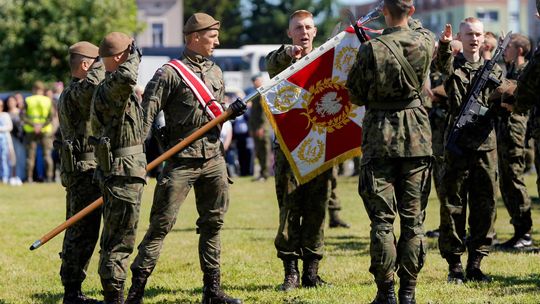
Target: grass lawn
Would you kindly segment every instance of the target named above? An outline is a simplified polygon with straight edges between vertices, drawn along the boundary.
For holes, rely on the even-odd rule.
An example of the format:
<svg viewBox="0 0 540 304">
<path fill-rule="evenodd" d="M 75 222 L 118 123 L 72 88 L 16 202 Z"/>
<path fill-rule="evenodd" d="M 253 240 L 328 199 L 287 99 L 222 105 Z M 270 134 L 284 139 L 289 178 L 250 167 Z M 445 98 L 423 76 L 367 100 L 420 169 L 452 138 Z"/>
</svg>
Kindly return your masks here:
<svg viewBox="0 0 540 304">
<path fill-rule="evenodd" d="M 353 225 L 351 229 L 326 229 L 326 255 L 321 264 L 320 275 L 333 286 L 317 289 L 300 289 L 286 294 L 275 290 L 282 281 L 282 262 L 277 258 L 273 243 L 278 223 L 278 212 L 273 179 L 263 183 L 255 183 L 246 178 L 237 178 L 231 188 L 231 202 L 222 234 L 222 268 L 224 289 L 232 295 L 243 299 L 245 303 L 369 303 L 374 297 L 376 289 L 369 271 L 369 222 L 357 190 L 357 178 L 344 177 L 339 179 L 338 194 L 343 204 L 342 217 Z M 63 221 L 65 212 L 64 189 L 58 184 L 33 184 L 20 187 L 0 186 L 0 303 L 61 303 L 63 291 L 59 275 L 62 234 L 35 251 L 28 251 L 29 246 L 42 235 Z M 540 262 L 538 254 L 524 254 L 495 252 L 483 261 L 483 269 L 495 279 L 491 284 L 450 285 L 446 283 L 447 264 L 439 255 L 436 240 L 430 239 L 427 261 L 420 275 L 417 296 L 418 303 L 540 303 Z M 178 221 L 166 240 L 159 262 L 147 286 L 145 303 L 200 303 L 202 282 L 202 274 L 199 269 L 197 249 L 198 236 L 195 232 L 196 211 L 192 192 L 181 208 Z M 88 268 L 88 276 L 82 289 L 91 296 L 101 298 L 101 287 L 97 270 L 98 253 L 97 249 Z M 145 189 L 137 243 L 146 232 L 155 180 L 151 180 Z M 496 229 L 499 239 L 507 240 L 513 232 L 508 214 L 499 200 Z M 432 190 L 425 229 L 432 229 L 438 226 L 439 204 Z M 531 195 L 537 200 L 538 195 L 534 181 L 535 175 L 528 175 L 527 181 Z M 533 206 L 533 220 L 537 226 L 540 221 L 540 206 L 536 202 Z M 540 244 L 540 235 L 534 234 L 536 239 Z"/>
</svg>

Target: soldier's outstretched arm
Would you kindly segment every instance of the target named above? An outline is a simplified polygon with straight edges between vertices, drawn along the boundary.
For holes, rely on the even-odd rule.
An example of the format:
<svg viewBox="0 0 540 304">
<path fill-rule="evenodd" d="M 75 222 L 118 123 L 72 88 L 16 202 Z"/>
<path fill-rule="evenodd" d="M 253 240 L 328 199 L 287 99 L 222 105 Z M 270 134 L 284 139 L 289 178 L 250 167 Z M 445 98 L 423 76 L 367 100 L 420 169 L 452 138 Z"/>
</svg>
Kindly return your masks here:
<svg viewBox="0 0 540 304">
<path fill-rule="evenodd" d="M 94 91 L 98 85 L 105 77 L 105 71 L 104 66 L 100 61 L 95 61 L 92 65 L 89 70 L 86 78 L 76 83 L 76 84 L 68 93 L 70 96 L 65 100 L 70 100 L 74 101 L 79 113 L 87 118 L 90 114 L 91 102 Z"/>
<path fill-rule="evenodd" d="M 288 55 L 286 49 L 292 47 L 292 45 L 282 45 L 280 48 L 271 52 L 265 57 L 268 73 L 271 78 L 277 75 L 292 63 L 293 59 Z"/>
<path fill-rule="evenodd" d="M 435 60 L 435 65 L 438 70 L 445 75 L 449 75 L 453 74 L 453 62 L 454 58 L 452 54 L 452 50 L 450 44 L 453 39 L 452 36 L 452 28 L 450 24 L 447 24 L 439 39 L 439 46 L 437 54 L 437 58 Z"/>
<path fill-rule="evenodd" d="M 346 85 L 351 97 L 351 102 L 360 106 L 365 104 L 365 101 L 368 100 L 368 93 L 375 80 L 374 73 L 378 72 L 376 69 L 373 54 L 373 49 L 370 42 L 368 42 L 361 45 L 357 55 L 356 60 L 348 74 Z"/>
</svg>

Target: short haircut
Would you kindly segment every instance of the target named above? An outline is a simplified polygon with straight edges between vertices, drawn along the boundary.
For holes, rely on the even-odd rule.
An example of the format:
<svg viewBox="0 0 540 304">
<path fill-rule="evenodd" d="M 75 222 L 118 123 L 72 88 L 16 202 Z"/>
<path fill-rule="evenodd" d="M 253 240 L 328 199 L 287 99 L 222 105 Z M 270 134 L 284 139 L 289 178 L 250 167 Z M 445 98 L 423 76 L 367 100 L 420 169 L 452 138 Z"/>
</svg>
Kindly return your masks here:
<svg viewBox="0 0 540 304">
<path fill-rule="evenodd" d="M 299 17 L 305 18 L 310 17 L 308 18 L 313 18 L 313 14 L 310 12 L 306 10 L 296 10 L 291 14 L 289 18 L 289 22 L 293 20 L 294 18 Z"/>
<path fill-rule="evenodd" d="M 40 91 L 38 90 L 42 91 L 45 90 L 45 84 L 41 81 L 37 80 L 39 81 L 35 81 L 32 88 L 35 91 Z"/>
<path fill-rule="evenodd" d="M 391 16 L 395 19 L 402 19 L 406 17 L 413 6 L 413 0 L 384 0 L 384 4 L 387 8 Z"/>
<path fill-rule="evenodd" d="M 79 54 L 71 54 L 70 56 L 69 65 L 70 63 L 70 68 L 72 72 L 76 70 L 79 65 L 83 62 L 87 62 L 90 64 L 96 59 L 94 58 L 87 57 Z"/>
<path fill-rule="evenodd" d="M 469 17 L 467 18 L 466 18 L 460 23 L 459 28 L 461 31 L 461 27 L 466 24 L 469 23 L 481 23 L 483 26 L 483 23 L 478 18 L 474 17 Z"/>
<path fill-rule="evenodd" d="M 520 56 L 527 56 L 529 53 L 531 49 L 531 44 L 529 38 L 524 35 L 517 33 L 515 33 L 510 36 L 510 42 L 514 47 L 518 48 L 522 48 L 523 52 Z"/>
</svg>

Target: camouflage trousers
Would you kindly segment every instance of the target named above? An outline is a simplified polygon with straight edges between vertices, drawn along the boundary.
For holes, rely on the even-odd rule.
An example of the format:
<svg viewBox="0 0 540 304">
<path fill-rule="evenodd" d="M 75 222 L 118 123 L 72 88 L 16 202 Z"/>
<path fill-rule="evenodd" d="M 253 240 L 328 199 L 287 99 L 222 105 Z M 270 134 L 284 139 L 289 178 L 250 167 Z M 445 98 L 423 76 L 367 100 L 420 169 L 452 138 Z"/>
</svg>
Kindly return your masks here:
<svg viewBox="0 0 540 304">
<path fill-rule="evenodd" d="M 496 215 L 495 200 L 497 181 L 497 153 L 495 149 L 491 151 L 464 151 L 463 155 L 458 156 L 448 152 L 445 153 L 445 165 L 442 180 L 443 189 L 442 193 L 443 199 L 440 210 L 440 224 L 439 249 L 443 258 L 449 258 L 453 255 L 461 256 L 468 247 L 469 254 L 473 252 L 484 256 L 488 255 L 494 234 L 493 226 Z M 469 207 L 469 219 L 470 235 L 465 243 L 466 234 L 467 206 Z"/>
<path fill-rule="evenodd" d="M 67 229 L 64 236 L 62 252 L 60 254 L 62 261 L 60 272 L 61 279 L 64 285 L 81 283 L 86 277 L 86 270 L 96 245 L 99 235 L 101 216 L 101 207 L 88 215 Z M 66 184 L 66 219 L 68 219 L 101 196 L 101 191 L 97 185 L 92 184 L 93 170 L 85 172 L 80 172 L 69 174 L 65 174 L 64 180 Z"/>
<path fill-rule="evenodd" d="M 328 210 L 331 211 L 337 211 L 341 210 L 341 203 L 338 197 L 336 192 L 337 186 L 337 180 L 338 176 L 339 168 L 338 166 L 334 166 L 332 170 L 332 173 L 330 181 L 331 185 L 331 192 L 328 204 Z"/>
<path fill-rule="evenodd" d="M 42 144 L 42 152 L 44 161 L 46 165 L 46 177 L 49 181 L 53 179 L 54 173 L 54 166 L 52 156 L 53 142 L 53 138 L 52 134 L 46 134 L 42 133 L 38 134 L 30 133 L 25 133 L 25 146 L 27 153 L 26 164 L 27 176 L 28 180 L 32 180 L 35 165 L 36 155 L 38 144 Z"/>
<path fill-rule="evenodd" d="M 513 114 L 507 119 L 501 118 L 497 126 L 497 147 L 499 167 L 500 185 L 500 190 L 502 198 L 511 218 L 511 223 L 515 228 L 516 232 L 525 233 L 529 231 L 532 227 L 531 208 L 531 202 L 524 179 L 525 165 L 525 136 L 527 125 L 527 116 L 522 116 L 517 114 Z"/>
<path fill-rule="evenodd" d="M 99 272 L 102 282 L 104 291 L 122 290 L 123 284 L 126 279 L 128 264 L 128 259 L 134 248 L 141 201 L 143 190 L 144 180 L 138 177 L 120 176 L 112 176 L 103 181 L 103 197 L 104 201 L 103 210 L 103 228 L 100 243 L 101 248 L 100 255 Z"/>
<path fill-rule="evenodd" d="M 267 134 L 261 138 L 255 136 L 253 137 L 254 141 L 255 155 L 259 163 L 260 167 L 260 176 L 267 178 L 270 174 L 269 170 L 271 159 L 271 139 Z"/>
<path fill-rule="evenodd" d="M 439 202 L 443 202 L 442 191 L 442 180 L 444 164 L 444 157 L 442 156 L 433 156 L 432 170 L 433 182 Z"/>
<path fill-rule="evenodd" d="M 360 170 L 359 185 L 359 193 L 363 200 L 366 210 L 371 222 L 370 245 L 371 266 L 369 270 L 374 276 L 376 282 L 381 282 L 393 279 L 395 269 L 401 280 L 410 281 L 415 281 L 424 264 L 426 252 L 426 243 L 424 232 L 425 209 L 427 205 L 431 184 L 431 157 L 427 157 L 399 158 L 381 158 L 363 159 Z M 396 245 L 393 223 L 398 214 L 400 218 L 400 236 Z"/>
<path fill-rule="evenodd" d="M 200 158 L 175 160 L 168 162 L 160 175 L 154 196 L 150 217 L 150 225 L 142 241 L 138 247 L 138 254 L 131 266 L 132 272 L 150 274 L 156 266 L 163 244 L 164 239 L 176 222 L 179 209 L 192 187 L 194 187 L 195 193 L 196 205 L 199 216 L 196 223 L 199 235 L 199 256 L 200 266 L 203 272 L 220 268 L 220 254 L 221 250 L 220 237 L 220 232 L 224 222 L 224 218 L 229 203 L 226 165 L 223 156 L 217 156 L 211 159 L 204 159 Z"/>
<path fill-rule="evenodd" d="M 305 184 L 299 185 L 283 152 L 278 147 L 275 151 L 275 182 L 279 211 L 279 227 L 274 243 L 277 250 L 277 256 L 281 259 L 322 259 L 324 242 L 324 223 L 330 192 L 331 169 L 324 172 Z"/>
</svg>

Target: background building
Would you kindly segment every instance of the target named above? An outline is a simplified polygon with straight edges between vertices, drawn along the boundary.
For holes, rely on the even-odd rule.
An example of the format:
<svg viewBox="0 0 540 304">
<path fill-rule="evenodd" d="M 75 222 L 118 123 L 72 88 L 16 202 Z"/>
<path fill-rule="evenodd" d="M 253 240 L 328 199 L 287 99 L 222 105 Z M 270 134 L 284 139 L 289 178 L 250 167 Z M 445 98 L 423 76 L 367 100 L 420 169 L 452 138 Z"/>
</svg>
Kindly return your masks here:
<svg viewBox="0 0 540 304">
<path fill-rule="evenodd" d="M 530 35 L 536 42 L 540 35 L 540 21 L 533 17 L 536 10 L 536 4 L 535 0 L 414 0 L 416 10 L 415 17 L 420 19 L 425 27 L 431 30 L 435 33 L 440 33 L 443 29 L 446 23 L 452 24 L 455 33 L 461 21 L 467 17 L 475 17 L 483 21 L 486 31 L 491 31 L 498 35 L 502 32 L 506 33 L 511 30 L 526 35 Z M 351 10 L 358 16 L 365 14 L 374 6 L 377 1 L 373 1 L 362 5 L 357 5 L 351 6 Z"/>
<path fill-rule="evenodd" d="M 141 47 L 151 47 L 156 48 L 167 47 L 178 47 L 183 45 L 183 0 L 137 0 L 138 12 L 138 20 L 146 24 L 145 30 L 136 36 L 137 43 Z"/>
</svg>

